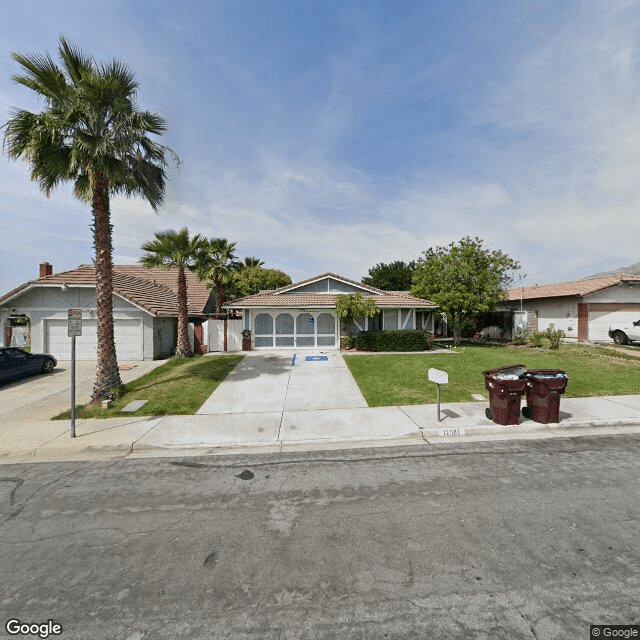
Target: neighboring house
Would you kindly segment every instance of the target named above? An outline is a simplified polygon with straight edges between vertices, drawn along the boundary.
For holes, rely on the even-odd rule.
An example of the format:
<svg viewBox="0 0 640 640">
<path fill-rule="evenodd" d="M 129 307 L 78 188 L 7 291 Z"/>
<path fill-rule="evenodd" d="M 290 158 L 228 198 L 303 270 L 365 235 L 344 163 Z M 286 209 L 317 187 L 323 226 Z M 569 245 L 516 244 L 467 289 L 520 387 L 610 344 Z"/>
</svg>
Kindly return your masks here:
<svg viewBox="0 0 640 640">
<path fill-rule="evenodd" d="M 385 291 L 356 282 L 332 273 L 327 273 L 282 287 L 231 301 L 225 307 L 232 310 L 241 310 L 243 314 L 243 329 L 251 329 L 253 348 L 316 348 L 339 348 L 340 331 L 336 311 L 336 297 L 340 294 L 362 293 L 366 297 L 372 298 L 380 309 L 378 316 L 370 319 L 362 318 L 357 320 L 354 327 L 355 331 L 370 329 L 413 329 L 417 328 L 433 331 L 435 306 L 431 302 L 416 298 L 404 291 Z"/>
<path fill-rule="evenodd" d="M 520 316 L 521 327 L 543 331 L 553 324 L 555 328 L 565 331 L 567 337 L 582 341 L 597 341 L 610 340 L 608 333 L 609 327 L 632 322 L 640 318 L 640 276 L 634 275 L 617 274 L 609 276 L 555 284 L 516 288 L 509 290 L 507 298 L 508 302 L 502 306 L 516 312 L 516 324 Z"/>
<path fill-rule="evenodd" d="M 30 320 L 32 352 L 49 353 L 62 360 L 69 360 L 71 339 L 67 335 L 68 308 L 80 308 L 83 312 L 82 335 L 76 339 L 76 351 L 78 360 L 94 360 L 96 352 L 96 305 L 94 268 L 90 265 L 82 265 L 76 269 L 56 274 L 49 263 L 41 263 L 40 278 L 22 284 L 0 298 L 0 346 L 10 346 L 12 318 L 27 316 Z M 116 348 L 119 361 L 134 361 L 166 357 L 175 349 L 177 329 L 177 270 L 147 269 L 139 265 L 113 265 L 113 312 Z M 191 273 L 187 271 L 189 318 L 193 326 L 192 340 L 199 352 L 207 351 L 206 318 L 210 310 L 210 290 Z"/>
</svg>

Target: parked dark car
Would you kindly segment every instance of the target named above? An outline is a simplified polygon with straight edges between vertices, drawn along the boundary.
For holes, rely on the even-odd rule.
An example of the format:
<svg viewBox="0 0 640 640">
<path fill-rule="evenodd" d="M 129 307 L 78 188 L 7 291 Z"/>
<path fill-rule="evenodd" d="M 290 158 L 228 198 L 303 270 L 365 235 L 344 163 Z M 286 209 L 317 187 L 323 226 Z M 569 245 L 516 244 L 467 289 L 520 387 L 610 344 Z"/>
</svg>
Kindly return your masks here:
<svg viewBox="0 0 640 640">
<path fill-rule="evenodd" d="M 34 374 L 43 373 L 51 373 L 54 369 L 57 363 L 56 359 L 53 356 L 45 354 L 32 354 L 24 351 L 16 347 L 0 347 L 0 382 Z"/>
</svg>

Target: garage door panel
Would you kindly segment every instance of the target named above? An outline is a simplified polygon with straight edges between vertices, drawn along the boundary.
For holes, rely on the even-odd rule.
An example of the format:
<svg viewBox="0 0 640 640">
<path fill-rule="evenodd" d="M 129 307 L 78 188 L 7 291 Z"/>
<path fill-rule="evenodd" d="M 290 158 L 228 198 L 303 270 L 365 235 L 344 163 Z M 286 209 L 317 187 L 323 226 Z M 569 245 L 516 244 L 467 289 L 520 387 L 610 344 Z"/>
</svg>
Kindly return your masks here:
<svg viewBox="0 0 640 640">
<path fill-rule="evenodd" d="M 626 325 L 630 325 L 640 317 L 640 313 L 638 310 L 626 311 L 596 311 L 590 310 L 589 315 L 589 340 L 594 341 L 610 341 L 611 339 L 608 334 L 609 327 L 622 327 Z"/>
<path fill-rule="evenodd" d="M 116 320 L 114 324 L 114 335 L 118 361 L 137 360 L 143 360 L 142 345 L 142 328 L 140 320 Z M 67 336 L 67 320 L 46 320 L 45 343 L 47 352 L 62 360 L 69 360 L 71 356 L 71 338 Z M 97 328 L 95 320 L 87 319 L 82 322 L 82 335 L 76 338 L 76 359 L 81 360 L 95 360 L 97 348 Z"/>
</svg>

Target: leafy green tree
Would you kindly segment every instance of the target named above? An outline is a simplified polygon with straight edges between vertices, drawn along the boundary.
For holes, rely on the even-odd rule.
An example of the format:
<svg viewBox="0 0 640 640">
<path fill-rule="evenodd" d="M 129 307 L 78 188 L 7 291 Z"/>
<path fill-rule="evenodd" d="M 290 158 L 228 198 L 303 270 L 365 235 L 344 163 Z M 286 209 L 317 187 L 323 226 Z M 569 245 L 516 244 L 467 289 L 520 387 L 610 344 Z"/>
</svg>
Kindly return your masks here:
<svg viewBox="0 0 640 640">
<path fill-rule="evenodd" d="M 412 277 L 415 270 L 415 261 L 411 261 L 407 263 L 403 261 L 396 261 L 388 264 L 380 263 L 369 269 L 369 275 L 362 279 L 363 283 L 373 287 L 388 291 L 407 291 L 411 288 L 412 282 Z"/>
<path fill-rule="evenodd" d="M 216 314 L 224 314 L 223 305 L 226 300 L 226 293 L 233 290 L 234 279 L 240 265 L 235 254 L 237 243 L 228 241 L 224 238 L 213 238 L 205 241 L 196 261 L 196 273 L 201 280 L 208 280 L 215 289 L 216 293 Z"/>
<path fill-rule="evenodd" d="M 166 130 L 165 120 L 156 113 L 140 110 L 136 103 L 138 84 L 132 71 L 120 61 L 99 63 L 60 37 L 58 50 L 60 66 L 49 55 L 13 53 L 12 57 L 21 66 L 21 73 L 13 76 L 14 81 L 32 90 L 44 101 L 44 109 L 39 113 L 15 108 L 5 127 L 5 147 L 10 158 L 24 160 L 31 165 L 31 179 L 37 182 L 47 198 L 61 182 L 72 182 L 76 198 L 91 205 L 93 239 L 95 251 L 95 275 L 97 318 L 97 363 L 92 402 L 97 403 L 122 386 L 116 356 L 113 322 L 112 226 L 110 220 L 110 197 L 114 194 L 143 197 L 155 211 L 162 204 L 165 190 L 165 154 L 171 150 L 150 138 Z"/>
<path fill-rule="evenodd" d="M 346 332 L 350 339 L 352 339 L 352 326 L 356 318 L 363 317 L 371 318 L 379 313 L 379 309 L 374 300 L 366 297 L 360 292 L 352 294 L 340 294 L 336 296 L 336 308 L 338 317 L 341 321 L 341 326 Z"/>
<path fill-rule="evenodd" d="M 176 356 L 181 357 L 193 356 L 188 334 L 188 292 L 186 276 L 186 270 L 195 270 L 195 262 L 204 245 L 203 240 L 198 233 L 191 239 L 188 229 L 184 227 L 179 232 L 172 229 L 155 233 L 155 239 L 144 244 L 140 247 L 145 253 L 139 261 L 147 268 L 159 267 L 165 269 L 177 269 L 178 323 Z"/>
<path fill-rule="evenodd" d="M 290 276 L 278 269 L 266 269 L 260 266 L 250 266 L 239 269 L 235 277 L 235 283 L 236 291 L 238 296 L 246 296 L 255 294 L 262 290 L 275 289 L 292 283 Z"/>
<path fill-rule="evenodd" d="M 520 265 L 508 255 L 499 250 L 490 250 L 484 247 L 482 239 L 467 237 L 446 246 L 431 248 L 424 252 L 424 257 L 418 260 L 411 290 L 412 295 L 434 302 L 446 316 L 453 332 L 454 344 L 460 344 L 461 331 L 465 320 L 475 313 L 492 311 L 504 298 L 506 290 L 512 281 L 511 272 L 517 270 Z"/>
</svg>

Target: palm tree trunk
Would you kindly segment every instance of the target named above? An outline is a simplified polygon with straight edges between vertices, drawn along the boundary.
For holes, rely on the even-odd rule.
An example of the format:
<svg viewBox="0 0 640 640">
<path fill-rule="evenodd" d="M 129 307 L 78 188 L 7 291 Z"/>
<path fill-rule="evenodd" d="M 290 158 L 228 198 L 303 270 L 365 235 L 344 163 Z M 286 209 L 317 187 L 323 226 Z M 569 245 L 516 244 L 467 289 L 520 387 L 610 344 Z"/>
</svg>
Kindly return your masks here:
<svg viewBox="0 0 640 640">
<path fill-rule="evenodd" d="M 97 174 L 95 180 L 92 203 L 94 244 L 95 248 L 95 275 L 97 323 L 96 377 L 91 402 L 97 403 L 108 397 L 112 393 L 121 389 L 123 385 L 118 368 L 115 346 L 113 320 L 112 227 L 110 223 L 108 180 L 103 174 Z"/>
<path fill-rule="evenodd" d="M 178 329 L 176 355 L 178 357 L 188 357 L 192 355 L 188 332 L 188 311 L 186 275 L 184 269 L 179 269 L 177 282 L 178 284 Z"/>
</svg>

